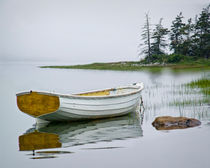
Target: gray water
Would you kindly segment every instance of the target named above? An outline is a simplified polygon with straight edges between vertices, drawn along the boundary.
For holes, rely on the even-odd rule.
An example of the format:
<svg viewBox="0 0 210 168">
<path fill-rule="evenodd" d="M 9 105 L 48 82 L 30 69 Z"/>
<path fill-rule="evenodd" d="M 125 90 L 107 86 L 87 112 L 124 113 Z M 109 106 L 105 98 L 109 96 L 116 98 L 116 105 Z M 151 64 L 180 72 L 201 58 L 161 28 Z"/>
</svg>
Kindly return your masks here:
<svg viewBox="0 0 210 168">
<path fill-rule="evenodd" d="M 87 70 L 47 69 L 37 68 L 42 63 L 0 63 L 0 79 L 1 83 L 0 92 L 1 119 L 0 126 L 1 133 L 0 146 L 0 168 L 15 167 L 76 167 L 105 167 L 118 167 L 125 168 L 130 167 L 134 168 L 145 167 L 175 167 L 206 168 L 210 166 L 210 108 L 208 102 L 202 102 L 205 96 L 197 90 L 188 89 L 182 85 L 205 76 L 209 77 L 210 71 L 195 71 L 173 72 L 169 70 L 155 73 L 146 71 L 138 72 L 105 71 Z M 27 90 L 37 90 L 63 93 L 65 94 L 112 87 L 134 83 L 140 81 L 144 82 L 145 88 L 142 93 L 145 110 L 141 114 L 137 113 L 131 115 L 109 119 L 65 124 L 63 123 L 40 128 L 39 132 L 52 133 L 57 134 L 62 147 L 35 151 L 35 156 L 32 155 L 32 151 L 20 151 L 19 146 L 19 137 L 27 133 L 33 132 L 34 128 L 35 120 L 31 117 L 19 111 L 16 104 L 16 93 Z M 202 122 L 201 126 L 187 129 L 164 131 L 157 131 L 151 124 L 155 117 L 164 115 L 193 117 L 198 119 Z M 49 153 L 37 153 L 47 151 Z"/>
</svg>

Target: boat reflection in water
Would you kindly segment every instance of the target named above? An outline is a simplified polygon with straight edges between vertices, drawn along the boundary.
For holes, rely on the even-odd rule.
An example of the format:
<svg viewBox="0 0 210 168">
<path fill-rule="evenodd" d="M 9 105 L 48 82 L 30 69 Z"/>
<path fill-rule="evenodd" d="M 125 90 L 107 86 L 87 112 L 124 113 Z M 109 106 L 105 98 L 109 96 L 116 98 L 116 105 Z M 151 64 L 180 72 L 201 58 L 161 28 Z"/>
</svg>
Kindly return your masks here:
<svg viewBox="0 0 210 168">
<path fill-rule="evenodd" d="M 19 136 L 19 151 L 33 151 L 33 155 L 35 155 L 35 149 L 36 150 L 44 149 L 57 148 L 70 147 L 78 145 L 83 145 L 91 143 L 95 143 L 104 141 L 123 140 L 130 138 L 135 138 L 143 136 L 143 132 L 141 128 L 141 120 L 139 116 L 134 113 L 130 113 L 132 114 L 120 117 L 99 120 L 83 121 L 79 122 L 65 123 L 51 123 L 45 126 L 41 125 L 37 125 L 33 128 L 29 129 L 24 135 Z M 40 151 L 36 153 L 36 154 L 40 155 L 47 154 L 47 157 L 34 157 L 31 159 L 51 158 L 55 158 L 54 154 L 67 153 L 71 152 L 59 151 Z M 48 156 L 53 155 L 54 156 Z"/>
</svg>

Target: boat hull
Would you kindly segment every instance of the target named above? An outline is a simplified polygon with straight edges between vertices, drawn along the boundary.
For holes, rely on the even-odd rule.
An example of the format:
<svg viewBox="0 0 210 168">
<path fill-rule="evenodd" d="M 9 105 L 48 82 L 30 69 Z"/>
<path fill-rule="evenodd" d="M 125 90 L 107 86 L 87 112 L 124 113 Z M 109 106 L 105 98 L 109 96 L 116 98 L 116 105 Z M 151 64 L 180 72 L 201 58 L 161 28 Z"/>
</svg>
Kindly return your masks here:
<svg viewBox="0 0 210 168">
<path fill-rule="evenodd" d="M 81 96 L 81 94 L 73 95 L 66 95 L 47 93 L 43 92 L 39 92 L 33 93 L 35 92 L 22 93 L 17 95 L 17 101 L 19 109 L 29 115 L 36 118 L 37 122 L 50 121 L 73 121 L 89 119 L 94 119 L 121 116 L 129 113 L 135 111 L 137 107 L 140 103 L 140 93 L 144 86 L 139 85 L 128 88 L 133 91 L 128 92 L 130 93 L 125 93 L 116 95 L 102 96 L 90 96 L 89 97 L 90 93 L 83 93 L 89 96 Z M 51 100 L 46 100 L 46 96 L 52 96 Z M 94 93 L 100 94 L 100 90 L 96 92 L 91 92 L 91 94 Z M 54 107 L 53 108 L 45 107 L 46 105 Z M 28 96 L 26 98 L 22 98 L 22 96 L 26 95 Z M 39 109 L 39 105 L 44 103 L 44 107 L 43 104 Z M 30 112 L 30 109 L 33 109 L 33 113 Z M 121 88 L 117 90 L 124 90 Z M 101 93 L 105 93 L 102 90 Z M 26 109 L 28 105 L 29 109 Z M 46 111 L 42 110 L 46 108 Z M 116 90 L 114 89 L 108 89 L 111 90 Z M 35 104 L 37 102 L 40 104 Z M 54 108 L 54 111 L 51 110 Z M 38 111 L 36 114 L 36 110 Z M 36 105 L 38 106 L 35 108 Z M 24 106 L 24 108 L 21 107 Z"/>
</svg>

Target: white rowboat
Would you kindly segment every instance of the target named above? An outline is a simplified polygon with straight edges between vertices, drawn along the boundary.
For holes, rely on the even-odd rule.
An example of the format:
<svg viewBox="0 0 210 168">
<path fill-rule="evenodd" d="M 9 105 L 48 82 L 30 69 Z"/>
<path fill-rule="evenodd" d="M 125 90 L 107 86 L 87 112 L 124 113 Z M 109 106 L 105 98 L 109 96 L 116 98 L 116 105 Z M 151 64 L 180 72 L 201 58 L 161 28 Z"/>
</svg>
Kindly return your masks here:
<svg viewBox="0 0 210 168">
<path fill-rule="evenodd" d="M 136 110 L 140 100 L 140 93 L 143 88 L 143 83 L 137 83 L 128 86 L 94 91 L 75 94 L 66 95 L 53 93 L 43 92 L 37 92 L 33 91 L 27 92 L 22 92 L 17 94 L 17 104 L 19 109 L 23 112 L 37 119 L 37 122 L 50 121 L 71 121 L 89 119 L 94 119 L 111 117 L 124 115 Z"/>
</svg>

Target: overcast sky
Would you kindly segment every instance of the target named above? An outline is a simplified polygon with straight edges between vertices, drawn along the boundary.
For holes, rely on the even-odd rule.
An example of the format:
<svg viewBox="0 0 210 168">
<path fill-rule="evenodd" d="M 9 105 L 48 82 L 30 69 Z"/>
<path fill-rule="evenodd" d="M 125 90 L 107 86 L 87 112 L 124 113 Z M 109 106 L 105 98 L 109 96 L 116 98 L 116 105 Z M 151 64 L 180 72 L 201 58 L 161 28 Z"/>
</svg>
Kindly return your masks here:
<svg viewBox="0 0 210 168">
<path fill-rule="evenodd" d="M 156 24 L 161 17 L 164 18 L 163 23 L 166 27 L 170 27 L 172 21 L 181 10 L 186 20 L 191 17 L 193 17 L 201 12 L 202 8 L 206 7 L 210 0 L 0 0 L 0 62 L 13 60 L 28 61 L 54 61 L 83 62 L 94 62 L 132 60 L 138 60 L 137 51 L 137 47 L 140 42 L 141 27 L 144 23 L 145 17 L 145 13 L 149 12 L 151 23 Z"/>
</svg>

